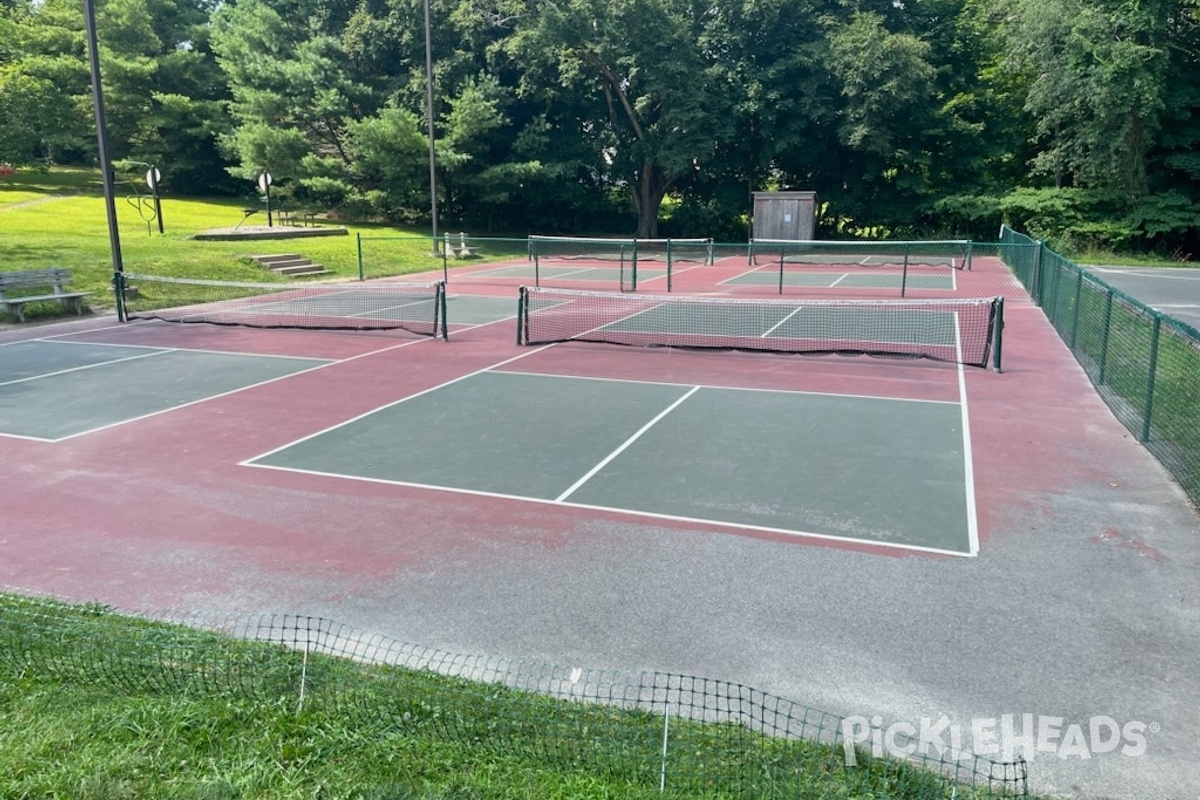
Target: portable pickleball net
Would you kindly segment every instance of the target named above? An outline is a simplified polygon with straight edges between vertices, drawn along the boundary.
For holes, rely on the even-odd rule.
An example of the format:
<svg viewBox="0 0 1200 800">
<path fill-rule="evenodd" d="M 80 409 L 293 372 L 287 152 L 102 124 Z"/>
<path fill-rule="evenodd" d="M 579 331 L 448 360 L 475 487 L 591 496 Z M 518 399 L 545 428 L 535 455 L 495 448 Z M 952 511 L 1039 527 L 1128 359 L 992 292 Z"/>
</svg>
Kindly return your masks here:
<svg viewBox="0 0 1200 800">
<path fill-rule="evenodd" d="M 636 295 L 524 286 L 519 293 L 518 344 L 535 345 L 568 342 L 592 342 L 644 347 L 735 350 L 816 355 L 861 355 L 898 359 L 924 359 L 1000 370 L 1004 298 L 895 300 L 759 299 Z"/>
</svg>

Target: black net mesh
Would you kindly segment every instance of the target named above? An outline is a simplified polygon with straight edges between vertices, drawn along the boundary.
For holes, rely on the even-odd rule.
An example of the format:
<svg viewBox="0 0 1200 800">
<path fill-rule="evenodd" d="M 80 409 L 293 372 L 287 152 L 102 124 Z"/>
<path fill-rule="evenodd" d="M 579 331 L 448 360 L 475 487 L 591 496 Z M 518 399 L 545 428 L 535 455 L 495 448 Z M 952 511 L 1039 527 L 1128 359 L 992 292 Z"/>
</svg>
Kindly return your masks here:
<svg viewBox="0 0 1200 800">
<path fill-rule="evenodd" d="M 268 328 L 290 328 L 364 330 L 402 329 L 422 335 L 446 337 L 444 283 L 322 283 L 318 284 L 256 283 L 173 278 L 126 273 L 123 277 L 125 288 L 124 308 L 127 320 L 154 319 L 184 323 L 203 323 Z"/>
<path fill-rule="evenodd" d="M 937 300 L 785 300 L 636 295 L 527 287 L 522 289 L 518 341 L 531 345 L 570 341 L 598 342 L 637 346 L 743 350 L 820 355 L 867 355 L 890 358 L 922 358 L 987 367 L 1002 308 L 1001 298 Z"/>
</svg>

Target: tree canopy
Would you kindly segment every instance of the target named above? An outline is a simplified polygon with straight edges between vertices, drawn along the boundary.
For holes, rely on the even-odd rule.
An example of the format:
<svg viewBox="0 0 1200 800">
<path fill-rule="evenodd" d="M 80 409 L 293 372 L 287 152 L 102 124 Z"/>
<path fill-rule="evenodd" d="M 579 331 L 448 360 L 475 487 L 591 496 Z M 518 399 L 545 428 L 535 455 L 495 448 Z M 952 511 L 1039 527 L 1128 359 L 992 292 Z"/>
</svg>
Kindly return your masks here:
<svg viewBox="0 0 1200 800">
<path fill-rule="evenodd" d="M 813 189 L 821 200 L 821 235 L 990 235 L 1001 220 L 1066 244 L 1134 247 L 1189 255 L 1198 243 L 1194 215 L 1200 195 L 1200 0 L 840 0 L 431 0 L 434 119 L 439 205 L 448 223 L 482 232 L 745 236 L 753 190 Z M 249 191 L 257 171 L 270 168 L 283 195 L 351 215 L 420 224 L 428 214 L 424 1 L 400 0 L 97 0 L 97 22 L 114 157 L 163 165 L 167 190 L 195 194 Z M 81 10 L 76 0 L 0 0 L 0 163 L 90 162 L 95 151 Z"/>
</svg>

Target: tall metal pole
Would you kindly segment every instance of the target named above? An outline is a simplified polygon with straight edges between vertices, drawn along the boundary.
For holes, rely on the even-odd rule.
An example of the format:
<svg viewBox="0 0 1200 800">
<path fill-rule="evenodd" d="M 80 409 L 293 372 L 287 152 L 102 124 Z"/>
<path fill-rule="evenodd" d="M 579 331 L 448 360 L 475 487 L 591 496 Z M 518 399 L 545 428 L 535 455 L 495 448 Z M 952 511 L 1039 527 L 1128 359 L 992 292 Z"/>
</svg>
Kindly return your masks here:
<svg viewBox="0 0 1200 800">
<path fill-rule="evenodd" d="M 435 255 L 439 253 L 438 240 L 438 219 L 434 119 L 433 96 L 434 96 L 431 42 L 430 0 L 424 0 L 424 24 L 427 90 L 426 104 L 429 157 L 432 233 L 433 251 Z"/>
<path fill-rule="evenodd" d="M 123 265 L 115 200 L 115 181 L 109 154 L 107 131 L 104 108 L 95 19 L 94 0 L 84 0 L 84 12 L 97 134 L 99 160 L 101 169 L 114 274 L 114 286 L 119 317 L 124 322 L 123 301 Z"/>
</svg>

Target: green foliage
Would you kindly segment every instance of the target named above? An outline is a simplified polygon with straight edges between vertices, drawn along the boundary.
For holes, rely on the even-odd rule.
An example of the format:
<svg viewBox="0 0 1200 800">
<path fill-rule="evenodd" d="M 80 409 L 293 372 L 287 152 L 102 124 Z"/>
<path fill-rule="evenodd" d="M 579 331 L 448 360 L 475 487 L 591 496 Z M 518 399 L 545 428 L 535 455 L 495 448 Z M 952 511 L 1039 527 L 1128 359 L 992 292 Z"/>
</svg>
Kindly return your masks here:
<svg viewBox="0 0 1200 800">
<path fill-rule="evenodd" d="M 1022 189 L 1000 198 L 999 209 L 1006 223 L 1065 252 L 1084 252 L 1092 250 L 1125 250 L 1166 253 L 1178 236 L 1194 228 L 1197 209 L 1195 202 L 1175 191 L 1152 195 L 1130 202 L 1118 193 L 1075 189 Z"/>
</svg>

